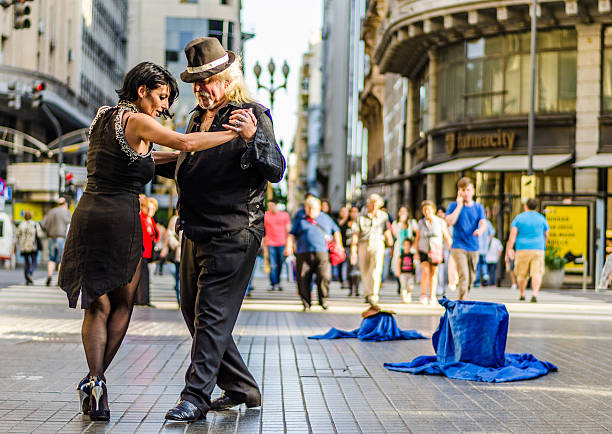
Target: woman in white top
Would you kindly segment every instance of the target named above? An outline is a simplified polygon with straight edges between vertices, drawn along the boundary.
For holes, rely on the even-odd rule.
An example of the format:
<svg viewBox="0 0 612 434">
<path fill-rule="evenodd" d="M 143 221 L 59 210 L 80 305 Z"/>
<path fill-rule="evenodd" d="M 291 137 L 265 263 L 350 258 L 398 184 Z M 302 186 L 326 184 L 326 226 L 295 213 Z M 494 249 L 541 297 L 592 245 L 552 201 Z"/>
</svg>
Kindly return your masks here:
<svg viewBox="0 0 612 434">
<path fill-rule="evenodd" d="M 420 300 L 422 304 L 434 304 L 437 302 L 435 292 L 437 285 L 437 265 L 444 261 L 443 254 L 443 243 L 445 240 L 450 250 L 452 242 L 447 226 L 444 220 L 435 215 L 436 208 L 433 202 L 426 200 L 421 205 L 424 218 L 418 221 L 418 228 L 416 232 L 415 243 L 417 247 L 421 270 L 421 295 Z"/>
</svg>

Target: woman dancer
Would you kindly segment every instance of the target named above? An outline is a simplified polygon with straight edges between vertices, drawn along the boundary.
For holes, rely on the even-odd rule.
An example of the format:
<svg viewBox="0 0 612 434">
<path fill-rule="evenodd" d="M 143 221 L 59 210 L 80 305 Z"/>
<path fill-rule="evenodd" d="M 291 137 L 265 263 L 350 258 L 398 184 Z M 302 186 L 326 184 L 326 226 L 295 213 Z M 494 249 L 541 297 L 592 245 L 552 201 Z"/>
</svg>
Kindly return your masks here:
<svg viewBox="0 0 612 434">
<path fill-rule="evenodd" d="M 120 102 L 115 107 L 101 107 L 90 127 L 87 162 L 88 182 L 86 189 L 73 215 L 65 247 L 58 285 L 67 293 L 70 307 L 75 308 L 80 295 L 81 306 L 85 311 L 82 327 L 82 339 L 90 373 L 77 385 L 83 413 L 88 414 L 92 420 L 110 420 L 105 372 L 117 352 L 127 330 L 133 308 L 135 290 L 140 279 L 139 262 L 142 256 L 143 243 L 139 211 L 139 192 L 154 176 L 154 163 L 165 163 L 177 158 L 177 153 L 166 152 L 152 153 L 153 143 L 184 151 L 199 151 L 225 143 L 237 136 L 234 131 L 181 134 L 159 125 L 155 118 L 166 114 L 178 94 L 177 82 L 164 67 L 145 61 L 128 72 L 118 93 Z"/>
</svg>

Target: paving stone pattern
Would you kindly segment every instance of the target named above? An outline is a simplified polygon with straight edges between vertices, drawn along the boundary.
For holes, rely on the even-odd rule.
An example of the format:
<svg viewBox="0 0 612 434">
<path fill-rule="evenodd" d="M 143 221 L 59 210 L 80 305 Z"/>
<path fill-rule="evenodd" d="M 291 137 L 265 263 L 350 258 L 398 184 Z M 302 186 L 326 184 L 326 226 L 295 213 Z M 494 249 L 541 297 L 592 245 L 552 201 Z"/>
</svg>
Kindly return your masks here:
<svg viewBox="0 0 612 434">
<path fill-rule="evenodd" d="M 262 389 L 263 407 L 254 409 L 241 408 L 209 414 L 205 420 L 190 424 L 164 422 L 164 413 L 175 404 L 183 385 L 183 376 L 189 361 L 190 339 L 175 302 L 170 276 L 154 277 L 152 299 L 157 309 L 137 307 L 126 340 L 107 374 L 111 403 L 111 421 L 94 423 L 79 413 L 75 386 L 87 371 L 80 339 L 81 311 L 67 309 L 64 296 L 56 287 L 34 286 L 11 286 L 0 290 L 0 432 L 128 432 L 289 433 L 522 432 L 606 432 L 612 430 L 612 293 L 543 292 L 538 304 L 518 303 L 516 291 L 498 288 L 474 291 L 473 298 L 507 303 L 511 317 L 507 352 L 528 352 L 556 364 L 560 371 L 535 380 L 503 384 L 489 384 L 452 380 L 435 376 L 415 376 L 384 370 L 382 363 L 408 361 L 421 354 L 433 354 L 430 340 L 365 343 L 352 339 L 330 341 L 308 340 L 306 336 L 326 332 L 331 326 L 348 330 L 358 327 L 365 305 L 360 298 L 349 298 L 334 282 L 329 311 L 302 312 L 292 284 L 285 284 L 284 292 L 268 292 L 259 288 L 245 302 L 234 335 L 239 348 Z M 417 329 L 429 337 L 436 328 L 442 308 L 417 304 L 401 305 L 392 283 L 384 286 L 382 306 L 396 310 L 400 328 Z M 258 280 L 255 287 L 265 288 L 265 280 Z"/>
</svg>

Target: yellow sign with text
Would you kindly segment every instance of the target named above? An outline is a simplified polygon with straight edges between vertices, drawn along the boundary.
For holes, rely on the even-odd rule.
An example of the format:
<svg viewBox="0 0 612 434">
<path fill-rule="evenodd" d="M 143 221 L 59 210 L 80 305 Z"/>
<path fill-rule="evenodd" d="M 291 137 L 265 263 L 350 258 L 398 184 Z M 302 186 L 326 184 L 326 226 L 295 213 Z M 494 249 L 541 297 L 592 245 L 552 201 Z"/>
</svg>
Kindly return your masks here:
<svg viewBox="0 0 612 434">
<path fill-rule="evenodd" d="M 521 178 L 521 199 L 522 203 L 526 203 L 528 199 L 532 198 L 536 198 L 536 175 L 522 175 Z"/>
<path fill-rule="evenodd" d="M 548 243 L 549 246 L 558 248 L 559 255 L 563 257 L 568 261 L 565 266 L 565 271 L 582 273 L 584 268 L 584 261 L 588 259 L 588 207 L 583 205 L 551 205 L 545 207 L 545 213 L 550 229 Z"/>
<path fill-rule="evenodd" d="M 31 202 L 27 203 L 13 203 L 13 221 L 24 221 L 24 211 L 28 210 L 32 212 L 34 221 L 40 221 L 44 218 L 43 204 L 36 202 Z"/>
</svg>

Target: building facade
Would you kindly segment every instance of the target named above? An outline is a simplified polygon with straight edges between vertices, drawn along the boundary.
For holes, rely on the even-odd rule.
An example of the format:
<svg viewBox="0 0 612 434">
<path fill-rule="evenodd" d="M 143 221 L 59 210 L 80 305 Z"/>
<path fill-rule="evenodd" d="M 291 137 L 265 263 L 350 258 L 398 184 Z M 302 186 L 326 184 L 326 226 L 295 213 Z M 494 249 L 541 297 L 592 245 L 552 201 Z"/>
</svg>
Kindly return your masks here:
<svg viewBox="0 0 612 434">
<path fill-rule="evenodd" d="M 175 114 L 174 125 L 177 131 L 185 132 L 190 112 L 195 104 L 191 85 L 180 81 L 179 76 L 185 69 L 187 62 L 184 53 L 184 47 L 192 40 L 199 37 L 217 37 L 225 49 L 240 53 L 242 49 L 242 39 L 240 19 L 241 0 L 129 0 L 129 21 L 128 64 L 130 68 L 143 61 L 149 61 L 165 66 L 178 79 L 180 95 L 172 110 Z"/>
<path fill-rule="evenodd" d="M 321 97 L 322 93 L 321 80 L 321 53 L 322 45 L 319 37 L 310 43 L 308 52 L 303 54 L 299 74 L 299 84 L 296 131 L 288 163 L 288 182 L 287 209 L 293 214 L 302 204 L 306 193 L 318 194 L 322 187 L 318 180 L 318 155 L 322 140 L 322 110 Z"/>
<path fill-rule="evenodd" d="M 400 202 L 407 201 L 415 212 L 423 199 L 431 199 L 444 206 L 456 198 L 456 181 L 464 175 L 475 179 L 478 200 L 488 208 L 502 238 L 506 239 L 511 219 L 521 210 L 521 176 L 527 172 L 528 116 L 530 105 L 530 23 L 533 12 L 537 17 L 535 132 L 533 167 L 536 173 L 536 195 L 543 201 L 603 201 L 607 211 L 606 230 L 612 230 L 612 203 L 608 195 L 610 154 L 608 117 L 611 111 L 612 79 L 612 16 L 609 0 L 541 1 L 534 12 L 529 1 L 418 0 L 370 1 L 364 25 L 370 24 L 371 62 L 385 78 L 376 77 L 364 87 L 379 88 L 382 117 L 373 128 L 383 128 L 384 145 L 374 147 L 386 155 L 392 151 L 386 148 L 391 128 L 400 128 L 396 120 L 387 125 L 384 118 L 388 110 L 404 106 L 398 99 L 399 90 L 389 99 L 389 78 L 398 73 L 407 80 L 401 97 L 405 98 L 404 142 L 396 141 L 403 165 L 398 172 L 389 165 L 382 164 L 379 172 L 369 173 L 366 181 L 372 189 L 385 189 Z M 603 252 L 598 233 L 605 232 L 604 228 L 591 226 L 590 248 Z M 362 95 L 362 110 L 369 115 L 374 93 Z"/>
<path fill-rule="evenodd" d="M 21 180 L 8 179 L 9 164 L 26 162 L 55 164 L 55 170 L 64 170 L 56 164 L 61 154 L 63 162 L 80 166 L 84 165 L 87 146 L 87 129 L 99 106 L 117 102 L 115 90 L 119 88 L 125 71 L 127 51 L 127 0 L 36 0 L 0 9 L 0 127 L 3 133 L 0 149 L 0 176 L 18 188 Z M 17 188 L 13 189 L 17 200 L 25 199 L 34 201 L 41 207 L 58 196 L 58 182 L 49 185 L 41 184 L 37 190 L 21 191 Z M 33 166 L 29 176 L 47 179 L 43 174 L 48 168 Z M 41 109 L 44 105 L 56 119 L 57 124 Z M 20 26 L 18 21 L 27 22 L 30 26 Z M 61 153 L 58 136 L 62 137 Z M 17 6 L 22 16 L 17 16 Z M 41 97 L 42 105 L 35 99 Z M 16 173 L 26 173 L 19 169 Z"/>
</svg>

